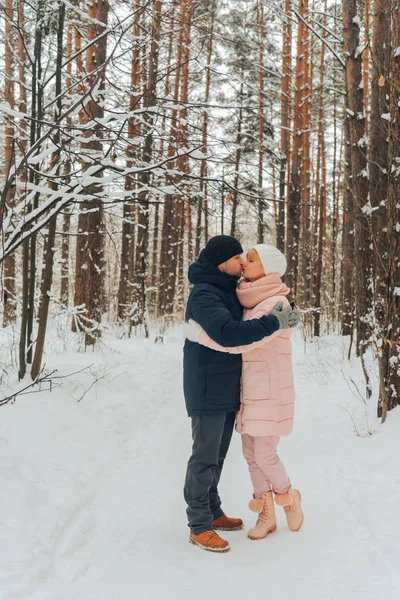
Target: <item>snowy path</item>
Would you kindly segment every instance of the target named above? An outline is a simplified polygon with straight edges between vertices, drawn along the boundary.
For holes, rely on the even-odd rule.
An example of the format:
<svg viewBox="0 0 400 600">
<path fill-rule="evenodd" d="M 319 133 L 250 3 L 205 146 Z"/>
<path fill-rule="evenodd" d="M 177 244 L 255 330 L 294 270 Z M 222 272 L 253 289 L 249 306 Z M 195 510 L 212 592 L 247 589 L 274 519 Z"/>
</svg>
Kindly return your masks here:
<svg viewBox="0 0 400 600">
<path fill-rule="evenodd" d="M 374 436 L 357 437 L 346 409 L 353 413 L 358 427 L 366 429 L 363 407 L 350 391 L 341 370 L 361 382 L 359 364 L 343 361 L 344 346 L 339 338 L 329 338 L 318 349 L 309 345 L 305 355 L 301 339 L 295 345 L 297 403 L 294 435 L 281 441 L 280 450 L 294 485 L 302 490 L 305 524 L 301 533 L 288 532 L 283 513 L 278 512 L 278 531 L 259 543 L 247 540 L 245 531 L 226 533 L 233 549 L 225 555 L 206 553 L 188 544 L 182 486 L 191 443 L 189 422 L 184 410 L 181 386 L 181 341 L 178 329 L 160 346 L 149 340 L 113 341 L 99 354 L 66 353 L 48 356 L 48 367 L 57 367 L 60 373 L 70 373 L 92 363 L 92 370 L 107 375 L 77 403 L 94 378 L 86 372 L 64 381 L 62 389 L 19 398 L 15 404 L 0 408 L 0 488 L 0 546 L 3 550 L 0 571 L 0 600 L 192 600 L 215 599 L 244 600 L 249 597 L 278 597 L 284 600 L 399 600 L 400 580 L 397 565 L 400 542 L 398 443 L 400 412 L 397 408 L 383 428 L 373 421 Z M 255 519 L 246 507 L 252 491 L 236 433 L 224 471 L 220 487 L 226 513 L 244 518 L 247 529 Z"/>
</svg>

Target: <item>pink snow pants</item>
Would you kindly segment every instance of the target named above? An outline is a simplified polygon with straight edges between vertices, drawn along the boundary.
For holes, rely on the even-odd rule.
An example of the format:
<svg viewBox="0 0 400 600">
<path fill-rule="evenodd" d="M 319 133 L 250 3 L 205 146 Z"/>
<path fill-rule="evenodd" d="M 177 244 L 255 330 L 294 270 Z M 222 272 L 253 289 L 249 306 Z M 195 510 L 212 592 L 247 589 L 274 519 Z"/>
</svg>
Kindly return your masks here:
<svg viewBox="0 0 400 600">
<path fill-rule="evenodd" d="M 286 493 L 290 487 L 290 482 L 285 468 L 276 451 L 280 438 L 279 436 L 266 436 L 254 437 L 247 434 L 242 434 L 242 447 L 244 456 L 248 464 L 254 491 L 255 498 L 261 498 L 263 493 L 268 492 L 272 489 L 277 493 Z"/>
</svg>

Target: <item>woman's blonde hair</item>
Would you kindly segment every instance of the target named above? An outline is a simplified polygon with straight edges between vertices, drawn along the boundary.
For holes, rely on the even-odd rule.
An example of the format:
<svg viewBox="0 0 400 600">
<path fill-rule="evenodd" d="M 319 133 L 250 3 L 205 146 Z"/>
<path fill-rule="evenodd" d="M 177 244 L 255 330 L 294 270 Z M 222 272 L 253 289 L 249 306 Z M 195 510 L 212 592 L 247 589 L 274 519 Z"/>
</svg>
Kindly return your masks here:
<svg viewBox="0 0 400 600">
<path fill-rule="evenodd" d="M 253 248 L 247 252 L 247 259 L 252 260 L 257 259 L 257 257 L 260 261 L 259 257 L 258 252 Z"/>
<path fill-rule="evenodd" d="M 257 251 L 253 248 L 247 252 L 247 260 L 258 260 L 260 263 L 263 269 L 263 271 L 265 274 L 264 269 L 260 257 Z"/>
</svg>

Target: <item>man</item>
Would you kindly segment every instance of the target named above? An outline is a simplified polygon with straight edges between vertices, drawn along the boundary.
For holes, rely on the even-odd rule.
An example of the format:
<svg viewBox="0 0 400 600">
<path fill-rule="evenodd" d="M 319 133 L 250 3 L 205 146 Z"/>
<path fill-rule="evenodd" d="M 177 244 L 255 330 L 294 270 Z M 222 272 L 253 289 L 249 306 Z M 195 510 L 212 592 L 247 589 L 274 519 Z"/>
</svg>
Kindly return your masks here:
<svg viewBox="0 0 400 600">
<path fill-rule="evenodd" d="M 192 423 L 193 450 L 188 463 L 184 491 L 187 508 L 188 524 L 191 530 L 189 542 L 214 552 L 227 552 L 230 548 L 228 543 L 217 534 L 216 530 L 231 531 L 243 528 L 242 520 L 227 517 L 221 509 L 221 502 L 218 492 L 218 485 L 224 461 L 229 447 L 236 415 L 240 405 L 241 356 L 215 351 L 186 339 L 184 349 L 184 392 L 187 411 Z M 236 287 L 244 266 L 242 245 L 232 236 L 219 235 L 211 238 L 200 254 L 198 261 L 189 267 L 189 280 L 194 286 L 188 299 L 185 320 L 193 319 L 219 344 L 225 346 L 247 345 L 273 334 L 276 330 L 296 326 L 298 321 L 298 310 L 289 308 L 282 312 L 275 307 L 270 315 L 257 319 L 242 321 L 242 308 L 236 296 Z"/>
</svg>

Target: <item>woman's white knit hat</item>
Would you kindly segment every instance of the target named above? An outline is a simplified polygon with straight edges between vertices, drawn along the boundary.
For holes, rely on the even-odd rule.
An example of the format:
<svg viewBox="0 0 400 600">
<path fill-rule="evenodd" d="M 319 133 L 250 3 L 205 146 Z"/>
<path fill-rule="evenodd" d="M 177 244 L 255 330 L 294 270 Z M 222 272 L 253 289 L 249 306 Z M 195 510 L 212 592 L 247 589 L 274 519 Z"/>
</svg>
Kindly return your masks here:
<svg viewBox="0 0 400 600">
<path fill-rule="evenodd" d="M 280 277 L 285 274 L 287 266 L 287 262 L 285 257 L 281 251 L 273 245 L 267 244 L 258 244 L 252 247 L 257 251 L 264 270 L 264 274 L 278 273 Z"/>
</svg>

